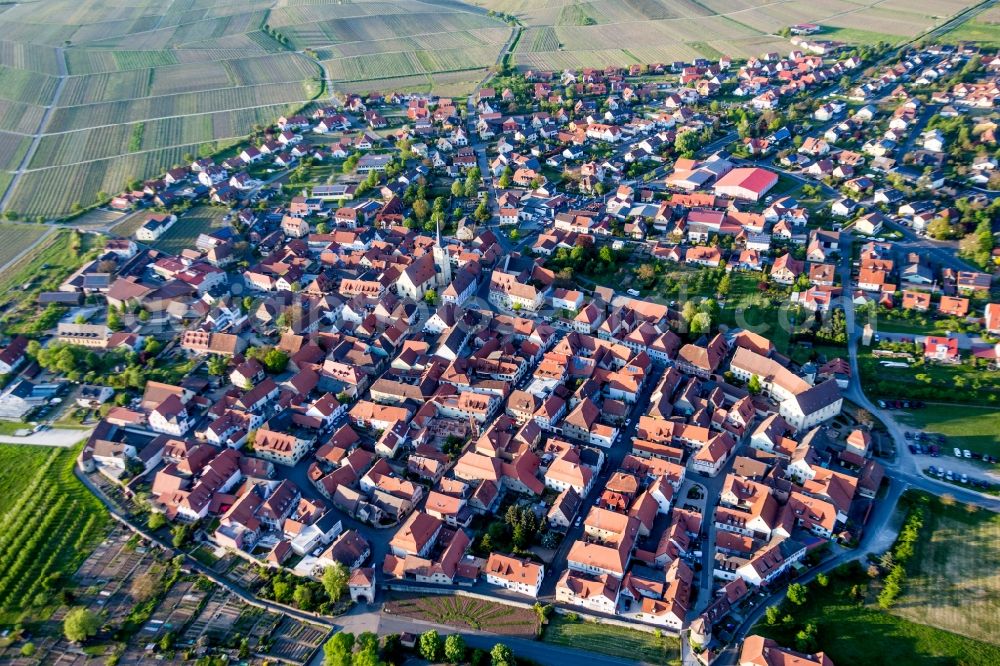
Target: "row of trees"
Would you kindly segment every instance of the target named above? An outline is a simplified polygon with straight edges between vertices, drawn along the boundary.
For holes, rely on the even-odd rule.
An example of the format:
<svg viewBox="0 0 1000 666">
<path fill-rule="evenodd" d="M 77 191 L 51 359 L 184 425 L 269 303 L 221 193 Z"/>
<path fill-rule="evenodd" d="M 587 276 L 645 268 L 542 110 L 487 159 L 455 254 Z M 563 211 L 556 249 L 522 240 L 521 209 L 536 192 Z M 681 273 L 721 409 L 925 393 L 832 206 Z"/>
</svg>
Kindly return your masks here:
<svg viewBox="0 0 1000 666">
<path fill-rule="evenodd" d="M 920 503 L 911 507 L 897 540 L 892 549 L 882 560 L 883 567 L 888 571 L 883 582 L 883 586 L 877 598 L 878 605 L 885 610 L 892 607 L 901 593 L 906 577 L 905 565 L 914 555 L 916 545 L 926 518 L 926 507 Z"/>
<path fill-rule="evenodd" d="M 400 663 L 403 659 L 399 635 L 386 635 L 380 644 L 378 636 L 371 632 L 365 632 L 357 636 L 348 632 L 338 632 L 324 646 L 324 666 L 383 666 L 388 663 Z M 432 663 L 445 662 L 451 664 L 467 663 L 471 666 L 516 666 L 516 659 L 511 649 L 503 643 L 497 643 L 489 653 L 481 649 L 469 650 L 463 637 L 457 633 L 443 637 L 433 629 L 420 635 L 416 647 L 419 656 Z"/>
</svg>

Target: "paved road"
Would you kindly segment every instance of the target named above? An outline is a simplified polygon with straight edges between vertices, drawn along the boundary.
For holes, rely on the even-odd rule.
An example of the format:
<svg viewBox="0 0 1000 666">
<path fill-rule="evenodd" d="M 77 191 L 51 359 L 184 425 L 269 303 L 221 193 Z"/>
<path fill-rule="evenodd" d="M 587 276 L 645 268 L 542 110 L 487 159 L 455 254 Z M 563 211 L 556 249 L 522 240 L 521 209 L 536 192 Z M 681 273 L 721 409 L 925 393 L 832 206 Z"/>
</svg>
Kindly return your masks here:
<svg viewBox="0 0 1000 666">
<path fill-rule="evenodd" d="M 0 443 L 60 447 L 64 448 L 73 446 L 89 436 L 93 429 L 74 429 L 53 428 L 24 437 L 0 435 Z"/>
<path fill-rule="evenodd" d="M 848 338 L 848 352 L 851 371 L 851 380 L 845 396 L 873 414 L 884 423 L 895 444 L 897 453 L 896 461 L 886 464 L 887 475 L 918 489 L 937 495 L 948 493 L 961 502 L 972 504 L 991 511 L 1000 512 L 1000 498 L 966 489 L 923 475 L 923 465 L 908 449 L 904 433 L 909 427 L 896 421 L 893 412 L 879 408 L 864 394 L 861 384 L 858 360 L 858 348 L 861 332 L 856 323 L 853 300 L 849 296 L 842 299 Z M 850 285 L 850 253 L 846 252 L 840 266 L 840 279 L 844 285 Z"/>
<path fill-rule="evenodd" d="M 630 413 L 631 424 L 622 431 L 611 447 L 603 450 L 605 457 L 604 465 L 599 473 L 594 479 L 592 488 L 581 504 L 577 515 L 585 517 L 592 506 L 596 504 L 612 474 L 618 471 L 625 456 L 631 452 L 631 443 L 636 435 L 639 415 L 646 413 L 651 395 L 660 379 L 663 369 L 657 368 L 650 375 Z M 540 598 L 550 601 L 554 599 L 555 587 L 559 577 L 567 567 L 567 559 L 569 551 L 576 540 L 580 538 L 583 532 L 583 528 L 582 524 L 571 526 L 560 545 L 551 564 L 546 567 L 546 576 L 540 592 Z"/>
</svg>

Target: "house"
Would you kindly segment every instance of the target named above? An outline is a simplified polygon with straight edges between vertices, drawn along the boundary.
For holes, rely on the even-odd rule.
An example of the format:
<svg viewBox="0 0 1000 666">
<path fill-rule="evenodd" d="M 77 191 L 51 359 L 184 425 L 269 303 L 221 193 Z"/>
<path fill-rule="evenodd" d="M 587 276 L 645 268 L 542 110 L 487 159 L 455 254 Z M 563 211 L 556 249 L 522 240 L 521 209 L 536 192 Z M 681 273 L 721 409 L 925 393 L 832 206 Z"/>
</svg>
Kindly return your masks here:
<svg viewBox="0 0 1000 666">
<path fill-rule="evenodd" d="M 926 336 L 924 343 L 924 358 L 944 362 L 957 362 L 959 358 L 958 338 L 939 336 Z"/>
<path fill-rule="evenodd" d="M 443 521 L 419 510 L 411 514 L 389 542 L 389 548 L 392 554 L 398 557 L 405 557 L 409 555 L 420 557 L 426 557 L 433 547 L 444 525 Z"/>
<path fill-rule="evenodd" d="M 608 574 L 590 575 L 570 570 L 565 570 L 556 585 L 556 602 L 563 604 L 577 606 L 590 611 L 612 615 L 616 613 L 622 580 Z"/>
<path fill-rule="evenodd" d="M 155 242 L 168 230 L 177 222 L 177 216 L 172 214 L 159 214 L 152 215 L 136 230 L 135 234 L 136 240 L 147 242 Z"/>
<path fill-rule="evenodd" d="M 487 583 L 505 588 L 513 592 L 532 597 L 537 597 L 544 578 L 544 566 L 525 559 L 521 559 L 497 553 L 491 553 L 489 557 L 484 571 Z"/>
<path fill-rule="evenodd" d="M 883 227 L 884 217 L 881 213 L 873 212 L 859 218 L 855 223 L 855 230 L 865 235 L 872 236 L 879 234 Z"/>
<path fill-rule="evenodd" d="M 775 640 L 756 635 L 752 635 L 747 637 L 743 643 L 737 663 L 738 666 L 809 666 L 813 664 L 820 666 L 834 666 L 834 662 L 822 652 L 814 654 L 807 654 L 796 652 L 778 645 Z"/>
<path fill-rule="evenodd" d="M 10 373 L 19 368 L 24 362 L 27 357 L 26 352 L 28 343 L 28 339 L 20 335 L 13 338 L 9 344 L 0 351 L 0 375 L 5 375 Z"/>
<path fill-rule="evenodd" d="M 990 303 L 985 306 L 984 313 L 984 328 L 993 335 L 1000 334 L 1000 304 L 996 303 Z"/>
<path fill-rule="evenodd" d="M 942 295 L 938 305 L 938 309 L 941 314 L 947 316 L 964 317 L 968 315 L 970 304 L 970 300 L 966 298 Z"/>
<path fill-rule="evenodd" d="M 914 310 L 920 312 L 925 312 L 929 310 L 931 302 L 931 298 L 929 293 L 910 290 L 903 290 L 902 305 L 903 309 Z"/>
<path fill-rule="evenodd" d="M 775 260 L 771 270 L 771 277 L 776 283 L 788 285 L 793 284 L 804 271 L 805 266 L 804 262 L 794 259 L 790 253 L 786 253 Z"/>
</svg>

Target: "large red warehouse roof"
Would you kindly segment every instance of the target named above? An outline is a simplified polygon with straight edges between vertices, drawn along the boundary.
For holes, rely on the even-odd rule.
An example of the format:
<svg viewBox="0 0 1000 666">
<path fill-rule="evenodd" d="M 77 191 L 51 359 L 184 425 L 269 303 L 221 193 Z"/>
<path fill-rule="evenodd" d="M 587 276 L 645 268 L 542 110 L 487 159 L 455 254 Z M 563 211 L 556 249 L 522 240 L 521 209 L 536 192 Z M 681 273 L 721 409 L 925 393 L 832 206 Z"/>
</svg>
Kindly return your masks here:
<svg viewBox="0 0 1000 666">
<path fill-rule="evenodd" d="M 766 169 L 760 168 L 736 168 L 728 173 L 716 183 L 716 187 L 723 187 L 732 186 L 741 187 L 760 194 L 764 192 L 775 184 L 778 178 L 777 174 Z"/>
</svg>

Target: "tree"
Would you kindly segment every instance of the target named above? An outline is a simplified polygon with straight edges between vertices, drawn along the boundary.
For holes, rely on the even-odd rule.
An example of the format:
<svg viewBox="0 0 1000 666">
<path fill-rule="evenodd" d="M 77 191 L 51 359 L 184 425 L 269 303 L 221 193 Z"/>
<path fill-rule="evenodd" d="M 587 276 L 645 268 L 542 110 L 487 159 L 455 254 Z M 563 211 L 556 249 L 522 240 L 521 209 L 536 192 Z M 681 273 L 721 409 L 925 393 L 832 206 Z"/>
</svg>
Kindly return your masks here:
<svg viewBox="0 0 1000 666">
<path fill-rule="evenodd" d="M 352 666 L 381 666 L 382 662 L 379 658 L 379 640 L 377 635 L 371 632 L 364 632 L 357 637 L 357 650 L 353 658 Z"/>
<path fill-rule="evenodd" d="M 458 634 L 452 634 L 447 637 L 445 641 L 444 650 L 446 659 L 451 663 L 458 664 L 464 660 L 466 653 L 466 645 L 462 636 Z"/>
<path fill-rule="evenodd" d="M 334 635 L 324 646 L 324 666 L 352 666 L 352 652 L 355 641 L 354 635 L 348 632 L 341 632 Z"/>
<path fill-rule="evenodd" d="M 429 630 L 421 635 L 419 639 L 419 652 L 421 656 L 427 660 L 432 662 L 437 660 L 442 648 L 441 640 L 437 631 L 433 630 Z"/>
<path fill-rule="evenodd" d="M 312 589 L 306 584 L 300 584 L 295 589 L 293 596 L 293 600 L 296 606 L 304 610 L 309 610 L 313 607 L 314 601 L 314 597 Z"/>
<path fill-rule="evenodd" d="M 101 625 L 101 619 L 96 613 L 84 607 L 78 607 L 69 611 L 64 620 L 64 634 L 70 642 L 81 643 L 93 636 L 97 633 Z"/>
<path fill-rule="evenodd" d="M 504 169 L 498 181 L 498 185 L 501 189 L 505 189 L 509 187 L 512 181 L 513 172 L 512 168 L 508 164 Z"/>
<path fill-rule="evenodd" d="M 430 305 L 434 305 L 437 301 L 438 296 L 436 290 L 430 289 L 425 292 L 424 296 L 424 300 Z"/>
<path fill-rule="evenodd" d="M 940 240 L 945 240 L 952 239 L 955 233 L 948 219 L 943 217 L 937 217 L 930 222 L 927 226 L 927 233 L 933 238 Z"/>
<path fill-rule="evenodd" d="M 418 221 L 423 222 L 427 219 L 430 212 L 430 207 L 428 203 L 425 199 L 418 199 L 413 202 L 413 212 Z"/>
<path fill-rule="evenodd" d="M 827 587 L 829 583 L 829 579 L 827 575 L 823 573 L 819 573 L 816 577 L 817 584 L 821 587 Z"/>
<path fill-rule="evenodd" d="M 690 324 L 694 317 L 697 313 L 697 308 L 696 304 L 692 301 L 686 301 L 682 307 L 681 315 L 684 320 Z"/>
<path fill-rule="evenodd" d="M 490 652 L 492 666 L 516 666 L 516 662 L 512 649 L 501 643 L 497 643 Z"/>
<path fill-rule="evenodd" d="M 768 625 L 773 625 L 777 624 L 780 618 L 780 610 L 778 606 L 769 606 L 765 612 L 765 620 Z"/>
<path fill-rule="evenodd" d="M 756 395 L 760 393 L 761 389 L 761 381 L 759 375 L 753 374 L 747 384 L 747 389 L 751 395 Z"/>
<path fill-rule="evenodd" d="M 326 568 L 323 573 L 322 580 L 324 588 L 332 601 L 337 601 L 345 593 L 350 573 L 342 563 L 338 562 L 332 566 Z"/>
<path fill-rule="evenodd" d="M 190 535 L 190 525 L 178 524 L 173 527 L 171 531 L 172 539 L 172 544 L 174 548 L 181 548 L 187 541 Z"/>
<path fill-rule="evenodd" d="M 636 271 L 636 274 L 639 280 L 647 284 L 652 283 L 656 277 L 655 267 L 649 263 L 640 265 Z"/>
<path fill-rule="evenodd" d="M 166 525 L 167 521 L 165 517 L 162 513 L 152 512 L 147 520 L 147 524 L 150 530 L 156 531 Z"/>
<path fill-rule="evenodd" d="M 282 350 L 276 348 L 272 348 L 264 354 L 262 362 L 268 372 L 275 374 L 285 371 L 289 358 L 287 353 Z"/>
<path fill-rule="evenodd" d="M 723 276 L 718 285 L 716 291 L 721 296 L 725 296 L 730 291 L 731 285 L 730 275 L 728 273 Z"/>
<path fill-rule="evenodd" d="M 605 245 L 600 249 L 599 254 L 599 258 L 606 263 L 610 264 L 614 263 L 615 258 L 613 250 L 609 246 Z"/>
<path fill-rule="evenodd" d="M 795 640 L 796 644 L 796 649 L 805 653 L 810 653 L 814 651 L 816 646 L 816 638 L 817 628 L 814 623 L 808 623 L 803 629 L 797 632 Z"/>
<path fill-rule="evenodd" d="M 705 333 L 711 330 L 712 322 L 711 315 L 705 312 L 698 312 L 692 319 L 690 325 L 691 333 L 696 334 Z"/>
<path fill-rule="evenodd" d="M 208 358 L 207 365 L 209 374 L 215 376 L 220 376 L 225 374 L 228 368 L 228 360 L 226 357 L 219 355 L 213 355 Z"/>
<path fill-rule="evenodd" d="M 451 186 L 451 193 L 453 197 L 461 197 L 464 193 L 464 189 L 462 184 L 459 179 L 455 179 Z"/>
<path fill-rule="evenodd" d="M 796 605 L 801 605 L 805 603 L 807 598 L 807 588 L 803 585 L 799 583 L 791 583 L 787 590 L 787 597 L 790 602 Z"/>
<path fill-rule="evenodd" d="M 286 603 L 293 594 L 292 586 L 289 582 L 280 579 L 276 579 L 271 584 L 275 600 L 281 603 Z"/>
</svg>

